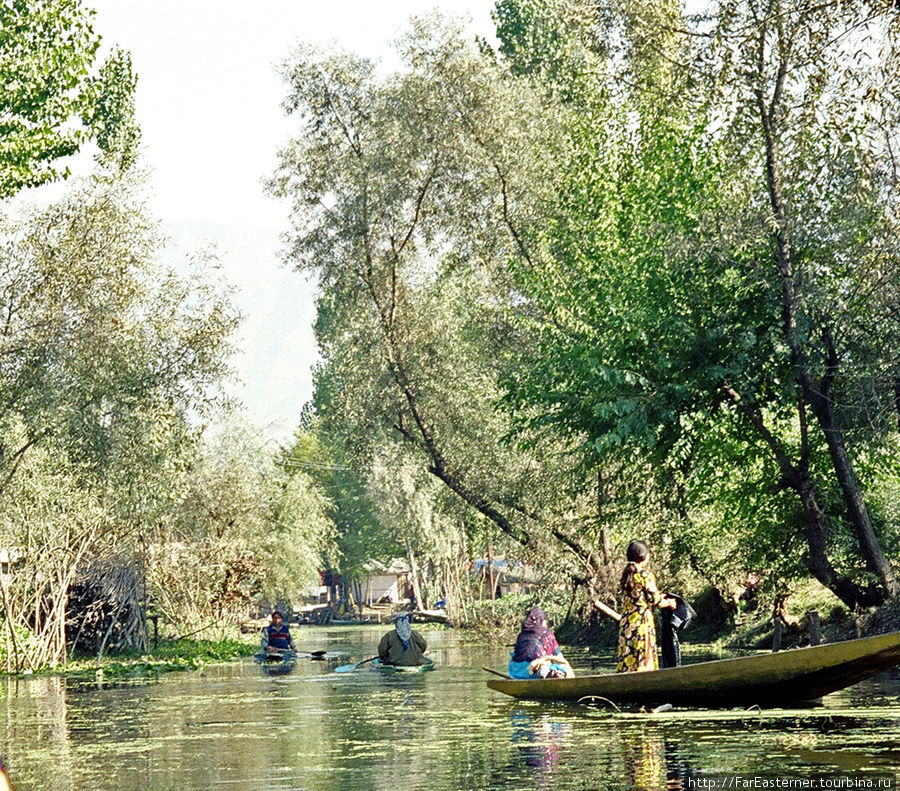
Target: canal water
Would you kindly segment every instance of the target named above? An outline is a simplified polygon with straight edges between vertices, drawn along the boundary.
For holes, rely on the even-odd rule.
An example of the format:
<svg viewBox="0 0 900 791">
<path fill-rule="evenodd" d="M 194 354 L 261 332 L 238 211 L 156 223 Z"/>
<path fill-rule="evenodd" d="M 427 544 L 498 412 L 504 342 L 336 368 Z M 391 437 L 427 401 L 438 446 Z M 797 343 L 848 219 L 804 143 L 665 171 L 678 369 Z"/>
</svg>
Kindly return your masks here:
<svg viewBox="0 0 900 791">
<path fill-rule="evenodd" d="M 761 781 L 827 782 L 833 787 L 894 787 L 900 779 L 900 680 L 882 677 L 826 698 L 821 708 L 788 710 L 674 710 L 655 714 L 578 706 L 519 702 L 488 689 L 482 664 L 503 669 L 510 649 L 463 644 L 452 630 L 423 630 L 439 669 L 421 674 L 387 674 L 362 667 L 350 673 L 335 674 L 334 666 L 372 656 L 383 629 L 364 627 L 302 627 L 294 633 L 300 651 L 327 650 L 332 658 L 322 662 L 301 658 L 287 675 L 274 673 L 248 659 L 209 667 L 201 672 L 169 673 L 152 680 L 107 686 L 55 678 L 0 680 L 0 741 L 16 791 L 254 791 L 406 791 L 509 790 L 670 789 L 703 787 L 700 782 L 715 780 L 739 788 L 762 788 Z M 591 660 L 573 653 L 575 667 L 588 671 Z"/>
</svg>

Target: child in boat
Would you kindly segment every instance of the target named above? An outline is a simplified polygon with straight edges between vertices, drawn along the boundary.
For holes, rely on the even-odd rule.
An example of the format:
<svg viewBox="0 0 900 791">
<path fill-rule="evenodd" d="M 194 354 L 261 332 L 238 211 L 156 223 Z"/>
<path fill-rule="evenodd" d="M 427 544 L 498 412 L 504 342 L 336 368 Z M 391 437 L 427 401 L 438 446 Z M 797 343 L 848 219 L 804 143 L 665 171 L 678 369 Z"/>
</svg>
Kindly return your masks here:
<svg viewBox="0 0 900 791">
<path fill-rule="evenodd" d="M 574 678 L 574 672 L 563 656 L 559 645 L 550 627 L 545 613 L 540 607 L 534 607 L 527 613 L 517 638 L 508 668 L 510 678 L 525 679 L 554 678 Z"/>
<path fill-rule="evenodd" d="M 273 654 L 279 654 L 285 651 L 296 651 L 295 646 L 289 631 L 289 627 L 284 622 L 283 616 L 278 610 L 272 612 L 270 624 L 263 629 L 261 641 L 262 649 L 268 653 Z"/>
<path fill-rule="evenodd" d="M 395 617 L 395 629 L 382 637 L 378 649 L 378 654 L 383 664 L 398 666 L 419 666 L 427 663 L 424 653 L 427 647 L 425 638 L 417 631 L 411 628 L 411 617 L 409 613 L 401 613 Z"/>
<path fill-rule="evenodd" d="M 628 546 L 626 554 L 628 562 L 621 578 L 623 601 L 619 631 L 616 671 L 623 672 L 654 670 L 658 668 L 656 636 L 653 607 L 673 609 L 676 605 L 676 600 L 658 591 L 654 577 L 647 567 L 649 548 L 643 541 L 634 540 Z"/>
</svg>

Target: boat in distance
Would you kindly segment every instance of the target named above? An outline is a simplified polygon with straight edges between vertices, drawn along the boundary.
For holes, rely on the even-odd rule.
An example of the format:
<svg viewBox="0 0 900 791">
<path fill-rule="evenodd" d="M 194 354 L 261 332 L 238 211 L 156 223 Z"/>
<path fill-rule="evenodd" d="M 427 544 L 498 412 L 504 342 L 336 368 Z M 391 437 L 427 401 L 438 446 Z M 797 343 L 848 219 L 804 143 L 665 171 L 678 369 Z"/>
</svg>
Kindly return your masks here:
<svg viewBox="0 0 900 791">
<path fill-rule="evenodd" d="M 492 689 L 520 699 L 551 701 L 589 702 L 593 699 L 602 699 L 616 703 L 685 705 L 706 707 L 749 706 L 774 707 L 813 702 L 824 696 L 875 675 L 900 663 L 900 631 L 876 636 L 758 655 L 708 661 L 651 671 L 578 676 L 571 678 L 533 680 L 491 679 L 486 684 Z"/>
</svg>

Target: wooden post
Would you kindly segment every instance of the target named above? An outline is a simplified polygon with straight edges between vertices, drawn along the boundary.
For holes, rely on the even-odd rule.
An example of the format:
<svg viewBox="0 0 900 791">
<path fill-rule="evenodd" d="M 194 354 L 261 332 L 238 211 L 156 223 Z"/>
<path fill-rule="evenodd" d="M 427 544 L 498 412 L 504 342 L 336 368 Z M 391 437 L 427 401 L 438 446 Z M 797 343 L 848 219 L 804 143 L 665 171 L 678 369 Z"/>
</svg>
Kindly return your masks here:
<svg viewBox="0 0 900 791">
<path fill-rule="evenodd" d="M 811 645 L 819 645 L 822 641 L 819 613 L 814 610 L 807 612 L 808 626 Z"/>
<path fill-rule="evenodd" d="M 782 639 L 783 622 L 780 616 L 776 615 L 773 620 L 774 629 L 773 634 L 773 640 L 772 651 L 775 652 L 779 651 L 781 647 Z"/>
<path fill-rule="evenodd" d="M 495 599 L 493 565 L 491 546 L 489 537 L 488 536 L 487 547 L 487 556 L 488 578 L 490 589 L 490 597 L 492 601 Z"/>
</svg>

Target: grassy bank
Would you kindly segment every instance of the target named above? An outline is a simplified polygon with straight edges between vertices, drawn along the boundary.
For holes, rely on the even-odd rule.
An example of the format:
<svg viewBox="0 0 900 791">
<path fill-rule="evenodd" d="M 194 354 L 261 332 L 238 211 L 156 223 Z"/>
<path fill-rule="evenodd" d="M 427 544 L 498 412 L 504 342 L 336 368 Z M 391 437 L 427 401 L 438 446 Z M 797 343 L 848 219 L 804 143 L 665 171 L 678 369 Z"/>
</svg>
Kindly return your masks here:
<svg viewBox="0 0 900 791">
<path fill-rule="evenodd" d="M 249 636 L 241 637 L 235 636 L 216 640 L 184 639 L 160 641 L 159 646 L 145 652 L 127 651 L 105 656 L 98 662 L 95 656 L 74 656 L 64 665 L 39 670 L 33 675 L 61 675 L 74 678 L 117 680 L 144 678 L 167 672 L 200 669 L 208 664 L 226 661 L 253 653 L 258 646 L 257 638 Z M 1 672 L 0 675 L 16 675 Z"/>
<path fill-rule="evenodd" d="M 510 595 L 494 601 L 477 602 L 467 624 L 466 635 L 476 641 L 509 643 L 514 640 L 526 612 L 533 606 L 542 606 L 561 643 L 599 649 L 615 648 L 618 631 L 616 622 L 577 602 L 568 620 L 570 596 L 561 592 L 545 592 L 540 594 Z M 772 602 L 763 595 L 745 597 L 727 603 L 710 588 L 687 597 L 697 612 L 697 618 L 680 634 L 683 644 L 707 646 L 711 651 L 766 650 L 772 647 L 773 637 Z M 829 643 L 868 635 L 900 630 L 900 602 L 893 601 L 876 610 L 855 616 L 831 593 L 815 582 L 797 589 L 788 599 L 784 612 L 787 619 L 782 634 L 782 648 L 799 647 L 810 643 L 810 612 L 818 613 L 822 639 Z"/>
</svg>

